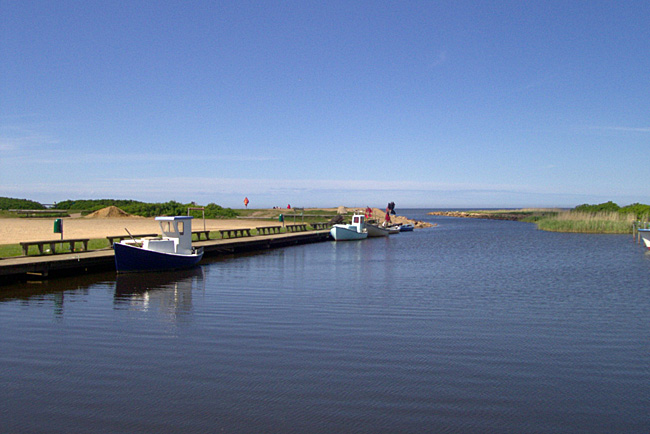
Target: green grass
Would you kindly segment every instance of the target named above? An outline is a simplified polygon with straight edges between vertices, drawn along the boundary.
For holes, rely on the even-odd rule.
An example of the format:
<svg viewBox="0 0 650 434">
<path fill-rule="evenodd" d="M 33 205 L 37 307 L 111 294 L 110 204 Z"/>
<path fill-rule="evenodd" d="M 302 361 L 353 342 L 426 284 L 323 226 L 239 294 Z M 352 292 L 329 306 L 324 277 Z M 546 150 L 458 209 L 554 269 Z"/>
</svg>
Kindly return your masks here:
<svg viewBox="0 0 650 434">
<path fill-rule="evenodd" d="M 0 245 L 0 257 L 4 258 L 22 256 L 23 254 L 21 244 L 8 244 L 6 245 Z M 89 250 L 98 250 L 110 247 L 107 239 L 93 239 L 89 240 L 88 247 Z M 55 248 L 57 253 L 70 253 L 67 242 L 61 249 L 61 244 L 56 244 Z M 41 256 L 37 246 L 30 246 L 29 249 L 28 256 Z M 76 243 L 75 247 L 79 252 L 82 247 L 82 243 Z M 49 246 L 44 246 L 44 251 L 49 250 Z M 48 255 L 52 253 L 44 253 L 44 255 Z"/>
<path fill-rule="evenodd" d="M 20 245 L 18 244 L 10 244 L 6 245 L 0 245 L 0 257 L 4 258 L 9 257 L 21 256 L 22 254 L 22 249 Z"/>
<path fill-rule="evenodd" d="M 7 244 L 5 245 L 0 245 L 0 258 L 18 257 L 23 255 L 21 244 Z M 105 249 L 110 247 L 108 240 L 105 238 L 100 239 L 93 239 L 89 240 L 88 247 L 89 250 L 96 250 Z M 40 256 L 39 249 L 35 246 L 30 246 L 29 249 L 28 256 Z M 56 253 L 69 253 L 68 246 L 66 243 L 63 249 L 61 249 L 61 244 L 56 244 Z M 215 240 L 222 239 L 219 231 L 210 231 L 210 240 Z M 258 231 L 254 228 L 251 228 L 251 236 L 258 235 Z M 282 224 L 276 221 L 268 226 L 278 225 Z M 287 233 L 286 228 L 281 228 L 280 233 Z M 81 243 L 77 243 L 75 248 L 80 249 L 81 247 Z M 293 221 L 285 221 L 285 224 L 293 224 Z M 302 223 L 297 218 L 296 224 Z M 45 254 L 42 256 L 51 255 L 51 253 L 43 253 Z M 44 250 L 49 249 L 49 246 L 45 246 Z M 313 228 L 308 226 L 308 230 L 313 230 Z M 307 219 L 305 219 L 305 223 L 308 224 Z M 313 221 L 323 221 L 321 219 Z M 202 242 L 206 239 L 202 238 Z"/>
</svg>

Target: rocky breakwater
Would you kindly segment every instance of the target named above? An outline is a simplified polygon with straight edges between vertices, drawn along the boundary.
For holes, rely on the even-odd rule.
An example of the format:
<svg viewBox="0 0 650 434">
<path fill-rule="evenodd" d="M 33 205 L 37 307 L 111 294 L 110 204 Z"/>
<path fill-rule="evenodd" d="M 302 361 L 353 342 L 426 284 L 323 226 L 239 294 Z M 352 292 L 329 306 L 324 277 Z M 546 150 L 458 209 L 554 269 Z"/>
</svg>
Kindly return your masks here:
<svg viewBox="0 0 650 434">
<path fill-rule="evenodd" d="M 525 216 L 520 213 L 508 212 L 479 211 L 435 211 L 433 212 L 429 212 L 428 215 L 443 216 L 465 218 L 473 218 L 484 219 L 516 221 L 520 220 Z"/>
<path fill-rule="evenodd" d="M 392 224 L 407 224 L 409 223 L 413 225 L 415 229 L 427 228 L 435 226 L 435 225 L 427 222 L 409 219 L 403 216 L 397 216 L 393 215 L 391 218 Z"/>
<path fill-rule="evenodd" d="M 417 229 L 431 227 L 436 225 L 426 222 L 410 219 L 406 217 L 397 215 L 391 215 L 391 224 L 411 224 Z M 372 214 L 368 217 L 375 220 L 380 224 L 384 222 L 386 212 L 378 208 L 372 208 Z M 358 209 L 354 212 L 361 214 L 365 214 L 367 210 Z"/>
</svg>

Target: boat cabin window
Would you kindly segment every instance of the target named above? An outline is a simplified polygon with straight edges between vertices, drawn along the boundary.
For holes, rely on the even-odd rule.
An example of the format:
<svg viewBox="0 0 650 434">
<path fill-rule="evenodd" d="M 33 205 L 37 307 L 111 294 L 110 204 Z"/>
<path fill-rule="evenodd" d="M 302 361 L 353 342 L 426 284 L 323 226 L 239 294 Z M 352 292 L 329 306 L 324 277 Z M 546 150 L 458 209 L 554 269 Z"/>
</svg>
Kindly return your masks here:
<svg viewBox="0 0 650 434">
<path fill-rule="evenodd" d="M 163 222 L 162 223 L 162 229 L 164 233 L 167 233 L 174 234 L 177 232 L 176 227 L 178 228 L 178 233 L 183 236 L 184 230 L 184 222 L 182 221 L 173 222 L 171 221 L 165 221 Z"/>
<path fill-rule="evenodd" d="M 362 223 L 363 221 L 363 217 L 361 216 L 354 216 L 353 219 L 353 223 Z"/>
</svg>

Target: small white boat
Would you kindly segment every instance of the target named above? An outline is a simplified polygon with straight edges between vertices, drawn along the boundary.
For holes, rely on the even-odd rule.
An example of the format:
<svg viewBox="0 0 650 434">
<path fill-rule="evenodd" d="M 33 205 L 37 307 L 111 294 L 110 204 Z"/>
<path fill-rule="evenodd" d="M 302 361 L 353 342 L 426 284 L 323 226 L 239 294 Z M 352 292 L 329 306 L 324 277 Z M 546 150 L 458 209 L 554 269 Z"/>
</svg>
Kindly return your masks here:
<svg viewBox="0 0 650 434">
<path fill-rule="evenodd" d="M 645 245 L 649 250 L 650 248 L 650 229 L 638 229 L 639 234 L 641 237 Z"/>
<path fill-rule="evenodd" d="M 118 273 L 131 272 L 156 271 L 170 270 L 193 267 L 203 258 L 203 248 L 193 248 L 192 243 L 191 216 L 175 216 L 173 217 L 155 217 L 159 222 L 162 233 L 162 239 L 127 239 L 113 245 L 115 256 L 116 269 Z"/>
<path fill-rule="evenodd" d="M 389 228 L 387 227 L 376 224 L 376 220 L 366 220 L 366 228 L 368 233 L 368 237 L 384 237 L 389 235 Z"/>
<path fill-rule="evenodd" d="M 390 233 L 388 229 L 388 228 L 383 227 L 376 225 L 371 224 L 367 224 L 366 227 L 368 233 L 368 237 L 384 237 L 389 235 Z"/>
<path fill-rule="evenodd" d="M 331 236 L 337 241 L 359 240 L 368 238 L 368 232 L 366 228 L 365 217 L 364 215 L 357 215 L 355 214 L 352 219 L 352 224 L 348 225 L 344 224 L 337 224 L 333 225 L 330 231 Z"/>
</svg>

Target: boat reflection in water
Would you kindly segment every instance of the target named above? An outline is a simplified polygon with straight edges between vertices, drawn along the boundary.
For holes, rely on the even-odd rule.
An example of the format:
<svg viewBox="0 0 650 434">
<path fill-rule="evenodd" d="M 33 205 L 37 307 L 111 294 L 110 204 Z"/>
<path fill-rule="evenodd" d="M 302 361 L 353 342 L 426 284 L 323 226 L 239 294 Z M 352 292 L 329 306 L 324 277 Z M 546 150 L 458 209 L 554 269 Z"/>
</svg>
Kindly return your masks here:
<svg viewBox="0 0 650 434">
<path fill-rule="evenodd" d="M 168 315 L 173 319 L 188 313 L 192 311 L 192 289 L 203 289 L 204 276 L 202 267 L 198 266 L 190 269 L 165 272 L 154 272 L 127 274 L 118 274 L 115 287 L 114 304 L 115 308 L 132 310 L 145 311 L 156 309 L 162 313 Z"/>
</svg>

